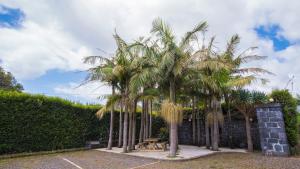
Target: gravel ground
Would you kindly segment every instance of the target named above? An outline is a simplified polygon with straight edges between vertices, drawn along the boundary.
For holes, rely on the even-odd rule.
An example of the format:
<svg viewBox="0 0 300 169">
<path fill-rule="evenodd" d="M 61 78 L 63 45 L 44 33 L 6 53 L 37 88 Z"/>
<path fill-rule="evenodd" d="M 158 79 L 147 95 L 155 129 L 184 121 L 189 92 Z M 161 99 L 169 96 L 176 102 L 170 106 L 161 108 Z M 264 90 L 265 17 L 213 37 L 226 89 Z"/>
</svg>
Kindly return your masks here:
<svg viewBox="0 0 300 169">
<path fill-rule="evenodd" d="M 263 156 L 258 153 L 247 154 L 243 153 L 223 153 L 212 155 L 189 161 L 160 161 L 118 154 L 90 150 L 88 151 L 83 151 L 46 155 L 0 160 L 0 169 L 81 169 L 79 168 L 86 169 L 300 169 L 300 157 L 287 158 L 271 157 L 267 157 Z"/>
<path fill-rule="evenodd" d="M 300 169 L 300 157 L 295 158 L 291 157 L 287 158 L 281 157 L 269 157 L 263 156 L 258 153 L 251 153 L 253 154 L 247 153 L 248 154 L 240 153 L 219 153 L 221 154 L 216 154 L 200 158 L 193 160 L 181 162 L 161 162 L 157 164 L 152 164 L 154 165 L 138 168 L 141 169 Z"/>
<path fill-rule="evenodd" d="M 156 161 L 156 160 L 134 157 L 126 155 L 109 153 L 92 150 L 83 151 L 64 153 L 48 155 L 37 156 L 33 156 L 20 158 L 14 158 L 10 159 L 0 160 L 0 169 L 79 169 L 80 167 L 83 169 L 128 169 L 146 164 L 152 163 Z M 70 163 L 73 163 L 79 167 L 77 167 Z"/>
</svg>

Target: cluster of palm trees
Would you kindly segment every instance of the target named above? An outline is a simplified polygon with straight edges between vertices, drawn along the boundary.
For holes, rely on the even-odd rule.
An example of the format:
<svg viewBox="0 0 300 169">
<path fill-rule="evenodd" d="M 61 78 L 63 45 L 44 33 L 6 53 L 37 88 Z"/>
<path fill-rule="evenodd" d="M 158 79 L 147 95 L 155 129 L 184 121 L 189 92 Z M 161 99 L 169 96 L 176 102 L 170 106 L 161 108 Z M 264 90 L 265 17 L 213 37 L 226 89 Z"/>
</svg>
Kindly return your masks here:
<svg viewBox="0 0 300 169">
<path fill-rule="evenodd" d="M 151 36 L 147 38 L 143 37 L 130 43 L 125 42 L 116 32 L 114 36 L 117 45 L 117 49 L 113 56 L 109 57 L 95 56 L 85 57 L 84 62 L 96 65 L 88 70 L 89 74 L 86 81 L 100 81 L 112 87 L 112 94 L 108 96 L 106 105 L 96 113 L 101 117 L 106 112 L 111 112 L 110 130 L 108 146 L 108 150 L 112 148 L 114 111 L 117 105 L 120 110 L 119 133 L 119 147 L 123 146 L 123 152 L 128 152 L 134 149 L 136 128 L 136 113 L 137 105 L 142 105 L 141 125 L 140 129 L 139 142 L 151 136 L 151 122 L 152 102 L 155 101 L 160 105 L 159 115 L 168 122 L 169 126 L 170 157 L 176 156 L 178 145 L 178 124 L 182 123 L 183 113 L 183 102 L 188 102 L 193 105 L 193 130 L 196 130 L 195 110 L 199 107 L 199 102 L 202 101 L 205 107 L 207 147 L 213 150 L 218 150 L 219 140 L 219 129 L 223 119 L 223 115 L 221 107 L 221 101 L 230 102 L 230 97 L 233 91 L 237 90 L 257 80 L 265 81 L 265 79 L 259 77 L 259 73 L 270 73 L 262 68 L 243 68 L 242 64 L 254 60 L 264 59 L 265 57 L 253 54 L 254 46 L 237 55 L 236 48 L 240 41 L 239 35 L 235 35 L 229 40 L 225 51 L 220 51 L 214 46 L 215 42 L 214 36 L 207 42 L 203 37 L 208 27 L 206 22 L 200 22 L 195 28 L 188 32 L 178 41 L 175 36 L 170 26 L 161 19 L 157 18 L 152 22 Z M 193 132 L 193 141 L 196 137 L 196 132 Z"/>
</svg>

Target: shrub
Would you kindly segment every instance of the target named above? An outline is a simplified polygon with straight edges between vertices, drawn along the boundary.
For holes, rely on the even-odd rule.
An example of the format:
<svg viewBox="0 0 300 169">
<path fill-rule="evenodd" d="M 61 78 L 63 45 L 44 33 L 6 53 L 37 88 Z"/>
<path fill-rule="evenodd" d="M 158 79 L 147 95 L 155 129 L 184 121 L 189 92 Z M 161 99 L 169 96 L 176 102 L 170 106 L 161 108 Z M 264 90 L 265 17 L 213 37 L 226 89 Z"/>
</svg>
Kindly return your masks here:
<svg viewBox="0 0 300 169">
<path fill-rule="evenodd" d="M 297 117 L 297 100 L 287 91 L 289 90 L 274 90 L 273 92 L 272 90 L 271 96 L 274 100 L 274 101 L 282 104 L 284 117 L 285 125 L 288 141 L 292 149 L 297 145 L 298 141 L 298 136 Z"/>
<path fill-rule="evenodd" d="M 1 123 L 0 128 L 0 154 L 9 153 L 31 152 L 36 151 L 43 151 L 60 149 L 80 147 L 84 146 L 86 141 L 100 138 L 101 132 L 102 131 L 106 134 L 104 129 L 107 125 L 99 125 L 107 119 L 107 117 L 100 121 L 94 115 L 99 108 L 99 106 L 86 106 L 74 103 L 55 97 L 48 97 L 41 95 L 32 95 L 23 93 L 15 92 L 0 91 L 0 119 Z"/>
<path fill-rule="evenodd" d="M 160 127 L 159 134 L 160 135 L 158 135 L 162 142 L 163 141 L 168 141 L 169 139 L 169 132 L 168 128 L 164 127 L 162 127 L 161 129 Z"/>
<path fill-rule="evenodd" d="M 47 97 L 43 95 L 34 95 L 11 91 L 0 91 L 0 154 L 17 153 L 25 152 L 46 151 L 60 149 L 75 148 L 85 146 L 86 141 L 95 140 L 100 140 L 101 144 L 106 144 L 109 136 L 109 129 L 110 113 L 106 113 L 100 121 L 94 114 L 99 110 L 100 105 L 84 105 L 72 102 L 56 97 Z M 165 123 L 159 116 L 154 116 L 152 128 L 153 136 L 157 137 L 159 129 L 165 125 Z M 119 112 L 115 111 L 114 130 L 114 140 L 117 141 L 118 132 Z M 140 123 L 139 121 L 141 113 L 137 111 L 137 135 L 140 127 Z"/>
</svg>

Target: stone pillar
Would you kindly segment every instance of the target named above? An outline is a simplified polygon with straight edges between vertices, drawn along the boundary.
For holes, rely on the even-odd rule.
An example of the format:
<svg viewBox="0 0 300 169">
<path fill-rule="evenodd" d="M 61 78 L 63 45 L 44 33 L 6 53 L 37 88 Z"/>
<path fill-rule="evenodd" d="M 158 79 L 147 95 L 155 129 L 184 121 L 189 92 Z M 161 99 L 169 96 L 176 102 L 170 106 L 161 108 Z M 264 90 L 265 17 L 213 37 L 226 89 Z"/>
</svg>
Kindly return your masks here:
<svg viewBox="0 0 300 169">
<path fill-rule="evenodd" d="M 286 135 L 284 122 L 282 110 L 281 105 L 277 103 L 270 103 L 272 104 L 268 104 L 260 106 L 256 108 L 256 112 L 258 120 L 259 131 L 260 135 L 261 148 L 264 155 L 281 156 L 287 156 L 290 154 L 289 150 L 289 146 Z"/>
</svg>

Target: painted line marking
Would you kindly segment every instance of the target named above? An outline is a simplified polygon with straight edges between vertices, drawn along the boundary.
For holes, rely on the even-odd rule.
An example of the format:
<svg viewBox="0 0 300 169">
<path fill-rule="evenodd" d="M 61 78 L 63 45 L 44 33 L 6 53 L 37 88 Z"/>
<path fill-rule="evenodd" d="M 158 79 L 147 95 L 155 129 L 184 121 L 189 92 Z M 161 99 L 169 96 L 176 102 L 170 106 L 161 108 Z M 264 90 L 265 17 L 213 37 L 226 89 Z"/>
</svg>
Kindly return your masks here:
<svg viewBox="0 0 300 169">
<path fill-rule="evenodd" d="M 143 167 L 150 165 L 156 164 L 160 162 L 161 161 L 157 161 L 157 162 L 150 163 L 138 166 L 130 168 L 131 169 L 135 169 Z"/>
<path fill-rule="evenodd" d="M 62 159 L 71 164 L 79 169 L 83 169 L 83 168 L 71 161 L 65 158 L 62 158 Z"/>
</svg>

